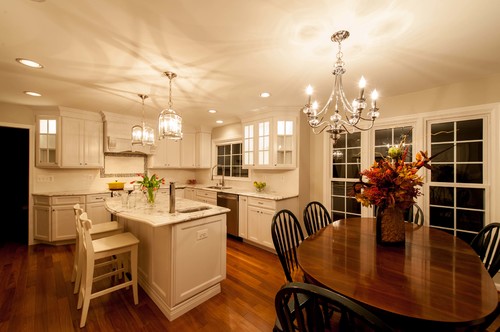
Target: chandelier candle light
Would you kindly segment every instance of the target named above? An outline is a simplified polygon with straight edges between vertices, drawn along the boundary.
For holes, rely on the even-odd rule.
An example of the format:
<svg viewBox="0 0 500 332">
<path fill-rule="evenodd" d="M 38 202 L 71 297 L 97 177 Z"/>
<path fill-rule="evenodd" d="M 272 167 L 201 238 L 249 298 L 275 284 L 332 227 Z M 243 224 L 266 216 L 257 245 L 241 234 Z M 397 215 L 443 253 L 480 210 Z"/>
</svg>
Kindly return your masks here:
<svg viewBox="0 0 500 332">
<path fill-rule="evenodd" d="M 148 98 L 148 95 L 139 94 L 138 95 L 142 100 L 142 125 L 136 125 L 132 127 L 132 145 L 154 145 L 155 140 L 154 135 L 154 131 L 151 127 L 147 126 L 144 120 L 144 100 Z"/>
<path fill-rule="evenodd" d="M 365 96 L 366 80 L 362 76 L 359 82 L 360 95 L 349 104 L 343 88 L 342 76 L 346 71 L 344 67 L 345 63 L 342 59 L 341 42 L 349 37 L 349 31 L 341 30 L 332 35 L 331 40 L 338 43 L 337 59 L 334 66 L 332 73 L 335 77 L 334 87 L 327 102 L 320 111 L 318 101 L 311 102 L 313 91 L 311 84 L 305 89 L 308 96 L 308 103 L 301 109 L 307 116 L 309 124 L 315 134 L 318 134 L 326 130 L 335 145 L 341 134 L 346 133 L 352 133 L 355 129 L 363 131 L 371 129 L 375 120 L 379 115 L 376 101 L 378 97 L 378 92 L 374 89 L 371 95 L 372 102 L 370 111 L 363 118 L 363 112 L 367 106 Z M 332 103 L 336 106 L 333 114 L 326 119 L 325 118 Z M 345 120 L 339 112 L 339 108 L 343 109 Z"/>
<path fill-rule="evenodd" d="M 177 140 L 182 139 L 182 117 L 177 114 L 172 108 L 172 79 L 178 76 L 172 72 L 166 72 L 163 74 L 169 78 L 169 101 L 168 108 L 161 111 L 159 118 L 159 140 L 164 138 Z"/>
</svg>

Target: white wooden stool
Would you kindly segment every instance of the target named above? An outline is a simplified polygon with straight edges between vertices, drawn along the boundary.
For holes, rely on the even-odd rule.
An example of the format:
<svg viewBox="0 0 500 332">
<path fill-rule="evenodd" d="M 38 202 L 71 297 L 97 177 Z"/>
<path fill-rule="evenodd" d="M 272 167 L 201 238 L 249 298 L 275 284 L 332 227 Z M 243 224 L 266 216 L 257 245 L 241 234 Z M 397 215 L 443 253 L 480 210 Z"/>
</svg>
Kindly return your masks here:
<svg viewBox="0 0 500 332">
<path fill-rule="evenodd" d="M 82 258 L 81 255 L 83 243 L 80 240 L 80 236 L 81 224 L 79 220 L 80 215 L 85 211 L 81 208 L 80 204 L 76 204 L 72 207 L 74 208 L 75 220 L 76 236 L 75 251 L 73 269 L 71 280 L 73 282 L 75 282 L 74 289 L 74 294 L 78 293 L 80 285 L 82 272 L 80 267 Z M 124 227 L 115 221 L 110 221 L 108 222 L 99 223 L 92 226 L 90 233 L 92 239 L 98 239 L 104 237 L 118 234 L 123 233 Z"/>
<path fill-rule="evenodd" d="M 94 240 L 92 240 L 90 232 L 92 228 L 92 223 L 85 212 L 80 215 L 80 219 L 82 227 L 81 238 L 83 245 L 82 280 L 78 298 L 78 309 L 82 308 L 80 327 L 84 327 L 86 322 L 90 301 L 92 299 L 126 287 L 132 286 L 133 290 L 134 303 L 138 304 L 137 265 L 139 240 L 131 233 L 127 232 Z M 128 271 L 122 266 L 108 273 L 96 276 L 95 273 L 95 261 L 99 259 L 112 257 L 119 255 L 129 255 L 129 262 L 127 262 Z M 130 272 L 130 278 L 128 273 L 124 273 L 125 278 L 129 279 L 105 289 L 92 293 L 93 282 L 122 272 Z"/>
</svg>

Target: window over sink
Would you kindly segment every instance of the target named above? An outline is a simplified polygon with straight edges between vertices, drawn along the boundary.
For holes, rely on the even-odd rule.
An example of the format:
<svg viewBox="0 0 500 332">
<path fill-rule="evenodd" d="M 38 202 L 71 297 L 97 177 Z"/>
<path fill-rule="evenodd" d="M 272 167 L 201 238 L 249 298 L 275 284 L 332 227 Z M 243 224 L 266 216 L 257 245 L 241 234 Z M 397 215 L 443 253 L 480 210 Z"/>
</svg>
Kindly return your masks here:
<svg viewBox="0 0 500 332">
<path fill-rule="evenodd" d="M 248 178 L 248 169 L 242 169 L 242 142 L 236 143 L 230 143 L 220 144 L 216 145 L 217 157 L 217 175 L 222 176 L 223 173 L 225 177 L 233 177 Z"/>
</svg>

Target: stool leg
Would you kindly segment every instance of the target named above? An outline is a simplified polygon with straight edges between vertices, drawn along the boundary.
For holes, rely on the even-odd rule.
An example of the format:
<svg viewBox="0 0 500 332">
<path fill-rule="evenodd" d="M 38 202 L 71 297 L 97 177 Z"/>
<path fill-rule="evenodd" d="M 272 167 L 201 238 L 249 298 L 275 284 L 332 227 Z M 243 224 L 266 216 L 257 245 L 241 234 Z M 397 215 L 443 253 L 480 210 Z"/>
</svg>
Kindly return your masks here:
<svg viewBox="0 0 500 332">
<path fill-rule="evenodd" d="M 75 282 L 77 275 L 78 266 L 79 260 L 79 241 L 78 237 L 79 235 L 77 234 L 75 246 L 74 258 L 73 269 L 71 278 L 71 282 Z"/>
<path fill-rule="evenodd" d="M 131 269 L 130 269 L 132 277 L 133 282 L 132 287 L 133 285 L 133 292 L 134 302 L 137 306 L 138 302 L 138 296 L 137 273 L 138 253 L 138 245 L 136 245 L 132 247 L 131 254 Z"/>
<path fill-rule="evenodd" d="M 83 261 L 83 257 L 78 257 L 78 264 L 76 268 L 76 272 L 74 288 L 74 294 L 77 294 L 80 288 L 81 281 L 82 277 L 82 265 L 84 264 Z"/>
<path fill-rule="evenodd" d="M 83 273 L 81 288 L 79 293 L 78 304 L 77 308 L 79 309 L 82 308 L 81 318 L 80 325 L 81 328 L 85 326 L 89 307 L 91 298 L 93 278 L 94 265 L 94 261 L 95 260 L 91 259 L 86 262 Z"/>
</svg>

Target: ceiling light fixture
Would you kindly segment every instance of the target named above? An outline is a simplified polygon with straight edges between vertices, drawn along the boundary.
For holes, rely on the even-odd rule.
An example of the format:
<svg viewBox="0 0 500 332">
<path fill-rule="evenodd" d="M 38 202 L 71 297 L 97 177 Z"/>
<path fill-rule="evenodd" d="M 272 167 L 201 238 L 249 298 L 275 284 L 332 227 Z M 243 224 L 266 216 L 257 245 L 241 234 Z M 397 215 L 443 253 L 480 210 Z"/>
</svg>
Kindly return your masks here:
<svg viewBox="0 0 500 332">
<path fill-rule="evenodd" d="M 32 91 L 24 91 L 24 94 L 31 96 L 38 97 L 43 96 L 40 93 Z"/>
<path fill-rule="evenodd" d="M 171 89 L 172 85 L 172 79 L 178 76 L 172 72 L 166 72 L 163 74 L 169 78 L 169 100 L 168 109 L 162 110 L 159 116 L 159 139 L 165 138 L 179 140 L 177 139 L 182 139 L 182 117 L 177 114 L 172 108 L 172 99 L 171 97 L 172 93 Z"/>
<path fill-rule="evenodd" d="M 37 62 L 35 62 L 35 61 L 23 58 L 16 58 L 15 60 L 19 63 L 23 65 L 27 66 L 31 68 L 39 69 L 43 68 L 43 66 Z"/>
<path fill-rule="evenodd" d="M 148 98 L 148 95 L 138 94 L 142 101 L 142 125 L 134 125 L 132 128 L 132 145 L 154 145 L 155 140 L 154 137 L 154 131 L 152 127 L 147 126 L 144 120 L 144 100 Z"/>
<path fill-rule="evenodd" d="M 360 95 L 349 104 L 343 88 L 342 79 L 342 75 L 346 72 L 342 58 L 343 54 L 341 50 L 341 42 L 349 37 L 350 33 L 344 30 L 340 30 L 332 35 L 331 40 L 338 43 L 338 51 L 336 56 L 336 60 L 332 74 L 336 77 L 333 89 L 327 102 L 320 111 L 319 104 L 315 101 L 311 103 L 313 89 L 310 84 L 306 89 L 306 93 L 308 96 L 308 103 L 301 109 L 307 116 L 309 124 L 315 134 L 318 134 L 326 130 L 335 145 L 341 134 L 346 133 L 351 133 L 356 129 L 361 131 L 365 131 L 372 128 L 375 120 L 379 115 L 378 109 L 376 103 L 378 96 L 377 90 L 373 90 L 371 97 L 372 101 L 370 110 L 364 118 L 362 112 L 366 107 L 366 101 L 364 91 L 366 84 L 366 80 L 362 76 L 359 82 Z M 325 120 L 324 119 L 332 102 L 335 106 L 334 113 Z M 339 112 L 341 106 L 344 112 L 345 120 Z"/>
<path fill-rule="evenodd" d="M 208 110 L 208 112 L 213 114 L 217 112 L 215 109 L 212 109 Z"/>
<path fill-rule="evenodd" d="M 270 97 L 271 94 L 268 92 L 263 92 L 259 95 L 261 96 L 259 97 L 266 98 Z"/>
<path fill-rule="evenodd" d="M 217 125 L 218 124 L 222 124 L 223 122 L 223 120 L 216 120 Z"/>
</svg>

